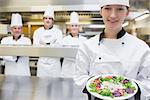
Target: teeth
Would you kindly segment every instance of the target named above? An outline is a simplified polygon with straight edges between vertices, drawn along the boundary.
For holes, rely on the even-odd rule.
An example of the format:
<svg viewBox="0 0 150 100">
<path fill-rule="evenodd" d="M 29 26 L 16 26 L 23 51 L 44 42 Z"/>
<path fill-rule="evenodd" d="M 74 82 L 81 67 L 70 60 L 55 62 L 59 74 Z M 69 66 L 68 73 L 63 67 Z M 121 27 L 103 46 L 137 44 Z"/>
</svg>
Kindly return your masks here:
<svg viewBox="0 0 150 100">
<path fill-rule="evenodd" d="M 112 23 L 118 22 L 116 21 L 112 21 L 108 20 Z"/>
<path fill-rule="evenodd" d="M 116 22 L 112 22 L 110 23 L 114 23 Z"/>
<path fill-rule="evenodd" d="M 107 20 L 111 22 L 113 23 L 118 21 L 115 20 Z"/>
</svg>

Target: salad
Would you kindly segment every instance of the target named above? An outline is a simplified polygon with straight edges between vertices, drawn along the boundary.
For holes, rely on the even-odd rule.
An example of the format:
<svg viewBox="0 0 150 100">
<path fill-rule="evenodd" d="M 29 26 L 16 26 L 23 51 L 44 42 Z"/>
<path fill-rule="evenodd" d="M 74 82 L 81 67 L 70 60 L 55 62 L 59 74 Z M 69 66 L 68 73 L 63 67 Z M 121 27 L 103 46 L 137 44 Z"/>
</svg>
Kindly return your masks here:
<svg viewBox="0 0 150 100">
<path fill-rule="evenodd" d="M 122 76 L 110 75 L 107 76 L 106 74 L 105 76 L 101 76 L 92 78 L 87 86 L 88 86 L 88 89 L 87 90 L 91 93 L 96 93 L 96 97 L 98 94 L 98 97 L 102 98 L 100 97 L 118 98 L 119 99 L 121 97 L 126 98 L 126 99 L 133 96 L 137 91 L 137 85 L 132 81 Z"/>
</svg>

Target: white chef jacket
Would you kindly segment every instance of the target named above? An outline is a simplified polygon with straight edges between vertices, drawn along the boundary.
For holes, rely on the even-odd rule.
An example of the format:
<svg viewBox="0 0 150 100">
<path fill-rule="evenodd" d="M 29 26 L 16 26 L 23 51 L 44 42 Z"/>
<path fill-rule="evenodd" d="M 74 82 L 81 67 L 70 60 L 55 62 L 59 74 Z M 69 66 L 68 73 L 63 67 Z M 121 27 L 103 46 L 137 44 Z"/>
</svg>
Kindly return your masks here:
<svg viewBox="0 0 150 100">
<path fill-rule="evenodd" d="M 76 83 L 76 84 L 80 85 L 84 87 L 86 83 L 86 82 L 91 76 L 105 74 L 116 74 L 125 76 L 129 78 L 135 79 L 138 83 L 142 82 L 142 86 L 140 83 L 139 86 L 141 87 L 142 95 L 145 94 L 143 95 L 141 100 L 148 100 L 144 98 L 144 96 L 148 98 L 149 95 L 150 97 L 150 86 L 149 86 L 145 84 L 150 84 L 150 49 L 146 43 L 131 35 L 127 33 L 125 33 L 125 35 L 118 39 L 113 39 L 103 38 L 100 42 L 100 46 L 99 43 L 99 34 L 94 37 L 88 40 L 79 47 L 76 59 L 76 70 L 74 79 Z"/>
<path fill-rule="evenodd" d="M 5 75 L 17 75 L 30 76 L 31 74 L 30 75 L 29 61 L 29 57 L 21 56 L 19 56 L 18 60 L 16 63 L 17 57 L 15 56 L 3 56 L 3 58 L 5 62 Z M 1 40 L 1 44 L 5 44 L 16 45 L 31 45 L 31 40 L 29 38 L 25 37 L 22 35 L 17 41 L 13 39 L 13 36 L 6 37 Z"/>
<path fill-rule="evenodd" d="M 68 78 L 73 78 L 75 69 L 75 58 L 64 58 L 62 65 L 62 69 L 61 73 L 63 77 Z M 78 37 L 72 37 L 71 35 L 67 35 L 69 36 L 64 37 L 62 41 L 61 40 L 61 45 L 68 47 L 77 48 L 75 47 L 79 48 L 77 47 L 86 40 L 88 40 L 84 37 L 79 35 Z"/>
<path fill-rule="evenodd" d="M 45 77 L 47 76 L 52 77 L 56 77 L 60 76 L 61 65 L 60 64 L 60 58 L 55 58 L 45 57 L 41 57 L 38 59 L 37 68 L 37 76 L 40 77 Z M 50 45 L 59 44 L 59 41 L 62 39 L 63 35 L 62 37 L 62 32 L 58 29 L 53 26 L 54 27 L 48 30 L 45 30 L 44 27 L 41 27 L 36 30 L 35 31 L 33 37 L 33 44 L 36 45 L 45 45 L 42 43 L 50 43 Z"/>
</svg>

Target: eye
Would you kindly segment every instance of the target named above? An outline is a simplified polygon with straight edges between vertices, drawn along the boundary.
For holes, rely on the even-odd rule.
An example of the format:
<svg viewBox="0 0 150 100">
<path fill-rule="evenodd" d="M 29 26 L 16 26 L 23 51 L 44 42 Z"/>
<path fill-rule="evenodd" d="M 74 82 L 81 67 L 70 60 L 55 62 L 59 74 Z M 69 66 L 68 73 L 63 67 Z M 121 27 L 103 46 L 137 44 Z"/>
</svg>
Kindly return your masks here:
<svg viewBox="0 0 150 100">
<path fill-rule="evenodd" d="M 46 19 L 50 20 L 53 18 L 47 17 L 43 18 L 45 19 L 48 20 Z"/>
<path fill-rule="evenodd" d="M 79 25 L 74 25 L 76 27 Z"/>
<path fill-rule="evenodd" d="M 71 27 L 78 27 L 78 25 L 71 25 Z"/>
<path fill-rule="evenodd" d="M 22 28 L 17 28 L 20 30 Z"/>
<path fill-rule="evenodd" d="M 52 20 L 52 18 L 47 18 L 50 20 Z"/>
<path fill-rule="evenodd" d="M 123 11 L 125 9 L 123 8 L 117 8 L 118 11 Z"/>
<path fill-rule="evenodd" d="M 111 10 L 111 8 L 109 7 L 103 7 L 104 10 Z"/>
</svg>

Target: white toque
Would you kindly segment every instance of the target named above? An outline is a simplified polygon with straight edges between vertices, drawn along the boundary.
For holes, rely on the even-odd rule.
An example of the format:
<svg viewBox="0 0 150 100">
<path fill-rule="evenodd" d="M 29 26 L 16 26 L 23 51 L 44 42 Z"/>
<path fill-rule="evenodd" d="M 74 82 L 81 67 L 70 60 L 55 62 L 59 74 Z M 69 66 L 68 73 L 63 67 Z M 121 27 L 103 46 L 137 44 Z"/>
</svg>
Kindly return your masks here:
<svg viewBox="0 0 150 100">
<path fill-rule="evenodd" d="M 20 14 L 16 13 L 17 14 L 12 14 L 11 21 L 11 27 L 16 26 L 23 26 L 22 23 L 22 18 Z"/>
<path fill-rule="evenodd" d="M 106 5 L 124 5 L 129 7 L 129 0 L 99 0 L 100 8 Z"/>
<path fill-rule="evenodd" d="M 79 24 L 79 16 L 77 12 L 72 12 L 70 16 L 70 24 Z"/>
<path fill-rule="evenodd" d="M 50 17 L 54 19 L 54 8 L 53 10 L 52 6 L 48 5 L 46 9 L 45 10 L 43 17 Z"/>
</svg>

